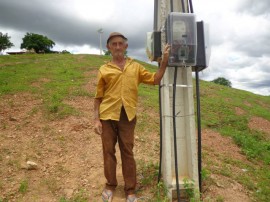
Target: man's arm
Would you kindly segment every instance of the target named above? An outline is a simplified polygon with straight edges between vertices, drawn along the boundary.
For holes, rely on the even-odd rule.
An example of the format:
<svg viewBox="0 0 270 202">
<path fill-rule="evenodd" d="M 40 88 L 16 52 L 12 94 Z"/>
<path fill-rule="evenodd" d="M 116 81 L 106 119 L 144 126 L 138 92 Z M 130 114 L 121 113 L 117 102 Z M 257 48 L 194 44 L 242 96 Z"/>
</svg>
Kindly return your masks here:
<svg viewBox="0 0 270 202">
<path fill-rule="evenodd" d="M 160 63 L 160 67 L 157 71 L 154 78 L 154 83 L 155 85 L 159 84 L 164 74 L 167 67 L 169 55 L 170 48 L 169 44 L 166 44 L 164 48 L 164 49 L 161 62 Z"/>
<path fill-rule="evenodd" d="M 102 101 L 102 98 L 95 98 L 94 101 L 94 130 L 97 134 L 101 135 L 102 133 L 102 126 L 99 115 L 99 108 Z"/>
</svg>

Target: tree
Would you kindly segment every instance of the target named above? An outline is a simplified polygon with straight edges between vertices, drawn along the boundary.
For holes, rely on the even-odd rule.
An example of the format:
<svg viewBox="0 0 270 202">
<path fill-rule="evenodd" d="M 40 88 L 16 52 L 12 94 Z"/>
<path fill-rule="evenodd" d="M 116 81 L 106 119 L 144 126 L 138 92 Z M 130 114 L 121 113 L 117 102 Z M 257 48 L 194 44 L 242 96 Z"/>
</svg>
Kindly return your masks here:
<svg viewBox="0 0 270 202">
<path fill-rule="evenodd" d="M 50 52 L 50 50 L 55 44 L 55 42 L 45 36 L 33 33 L 27 33 L 22 40 L 23 40 L 23 43 L 21 45 L 21 49 L 25 48 L 25 49 L 29 50 L 34 49 L 36 53 L 44 52 L 46 53 Z"/>
<path fill-rule="evenodd" d="M 104 55 L 109 56 L 111 55 L 111 52 L 108 50 L 103 50 L 104 54 Z"/>
<path fill-rule="evenodd" d="M 64 50 L 60 53 L 65 54 L 70 54 L 70 52 L 66 50 Z"/>
<path fill-rule="evenodd" d="M 232 87 L 232 86 L 231 82 L 227 79 L 222 77 L 217 77 L 219 78 L 214 79 L 212 82 L 217 84 L 226 86 L 231 87 Z"/>
<path fill-rule="evenodd" d="M 10 42 L 10 35 L 9 37 L 7 33 L 5 34 L 4 35 L 1 31 L 0 33 L 0 52 L 1 52 L 13 46 L 14 46 L 14 44 Z"/>
<path fill-rule="evenodd" d="M 104 55 L 109 56 L 111 55 L 111 52 L 108 50 L 103 50 L 104 54 Z M 126 57 L 128 52 L 126 51 L 125 51 L 125 55 Z"/>
</svg>

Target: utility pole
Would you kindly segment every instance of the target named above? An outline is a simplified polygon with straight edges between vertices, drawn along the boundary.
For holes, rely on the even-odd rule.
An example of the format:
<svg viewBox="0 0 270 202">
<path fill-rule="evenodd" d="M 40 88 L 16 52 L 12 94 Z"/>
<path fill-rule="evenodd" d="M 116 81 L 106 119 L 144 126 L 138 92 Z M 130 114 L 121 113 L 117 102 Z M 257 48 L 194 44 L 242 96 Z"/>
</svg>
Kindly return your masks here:
<svg viewBox="0 0 270 202">
<path fill-rule="evenodd" d="M 162 177 L 168 191 L 168 196 L 171 201 L 177 198 L 180 202 L 179 195 L 185 198 L 185 185 L 188 184 L 193 185 L 194 191 L 199 191 L 198 166 L 197 139 L 195 129 L 195 117 L 193 95 L 192 67 L 188 66 L 189 67 L 177 67 L 177 71 L 172 67 L 168 67 L 161 82 L 161 92 L 162 130 L 162 160 L 161 164 L 162 172 Z M 156 22 L 155 24 L 157 31 L 161 31 L 161 44 L 163 47 L 166 43 L 166 38 L 164 30 L 165 28 L 165 22 L 167 17 L 170 12 L 184 12 L 188 10 L 188 0 L 177 1 L 175 0 L 155 0 L 156 13 L 155 17 Z M 173 126 L 173 115 L 176 120 L 176 144 L 173 139 L 174 131 Z M 176 97 L 173 97 L 173 84 L 176 88 Z M 177 152 L 174 151 L 174 142 L 177 146 Z M 172 114 L 174 106 L 175 108 L 176 114 Z M 179 172 L 176 178 L 176 169 Z M 175 85 L 174 78 L 177 78 Z M 175 106 L 171 104 L 175 102 Z"/>
<path fill-rule="evenodd" d="M 101 27 L 100 29 L 96 31 L 99 33 L 100 43 L 100 55 L 102 55 L 102 36 L 103 30 Z"/>
</svg>

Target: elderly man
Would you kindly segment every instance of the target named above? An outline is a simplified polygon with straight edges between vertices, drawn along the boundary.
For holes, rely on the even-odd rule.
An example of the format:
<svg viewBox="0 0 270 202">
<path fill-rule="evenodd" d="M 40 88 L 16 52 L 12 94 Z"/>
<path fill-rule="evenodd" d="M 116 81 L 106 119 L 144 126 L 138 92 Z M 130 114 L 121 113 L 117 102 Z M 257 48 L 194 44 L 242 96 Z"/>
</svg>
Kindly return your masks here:
<svg viewBox="0 0 270 202">
<path fill-rule="evenodd" d="M 107 181 L 104 189 L 102 193 L 102 197 L 103 201 L 112 201 L 114 191 L 117 185 L 116 172 L 116 168 L 117 160 L 115 154 L 115 146 L 118 140 L 121 155 L 122 165 L 122 171 L 125 184 L 124 189 L 126 196 L 127 202 L 133 202 L 138 201 L 135 194 L 136 182 L 136 165 L 133 153 L 134 141 L 134 131 L 136 123 L 136 111 L 138 99 L 138 84 L 143 83 L 153 85 L 160 83 L 166 69 L 169 55 L 169 45 L 165 46 L 160 66 L 156 73 L 152 73 L 147 70 L 140 64 L 125 55 L 128 45 L 127 39 L 122 33 L 114 32 L 109 35 L 107 42 L 107 48 L 110 52 L 112 56 L 111 61 L 100 67 L 97 78 L 98 78 L 94 103 L 94 129 L 97 134 L 101 135 L 103 149 L 104 167 L 104 174 Z"/>
</svg>

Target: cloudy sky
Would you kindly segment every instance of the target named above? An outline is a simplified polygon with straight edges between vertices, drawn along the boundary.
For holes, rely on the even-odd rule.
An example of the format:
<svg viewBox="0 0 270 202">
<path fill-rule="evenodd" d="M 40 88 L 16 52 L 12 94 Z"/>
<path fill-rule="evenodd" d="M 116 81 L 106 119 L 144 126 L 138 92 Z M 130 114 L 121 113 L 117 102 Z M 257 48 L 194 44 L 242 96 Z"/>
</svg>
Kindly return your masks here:
<svg viewBox="0 0 270 202">
<path fill-rule="evenodd" d="M 45 35 L 56 43 L 54 50 L 67 50 L 73 53 L 87 53 L 100 54 L 100 36 L 96 30 L 102 28 L 104 32 L 102 35 L 102 48 L 105 49 L 106 39 L 110 32 L 117 31 L 125 33 L 129 40 L 129 44 L 128 55 L 137 59 L 147 61 L 145 50 L 145 46 L 146 32 L 153 30 L 153 20 L 154 0 L 56 0 L 0 0 L 0 32 L 7 33 L 11 37 L 11 41 L 15 46 L 6 51 L 19 51 L 22 39 L 27 32 Z M 192 0 L 193 4 L 194 12 L 198 21 L 201 20 L 209 24 L 209 33 L 211 52 L 209 67 L 200 73 L 200 78 L 209 81 L 219 77 L 223 77 L 230 80 L 234 88 L 242 89 L 255 93 L 263 95 L 270 95 L 270 0 Z"/>
</svg>

